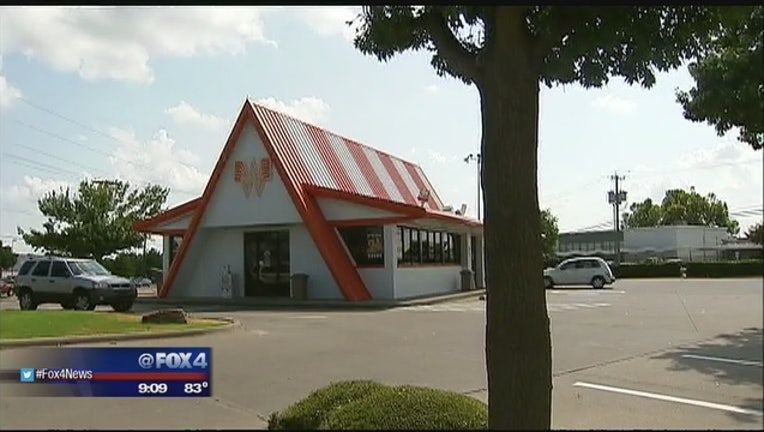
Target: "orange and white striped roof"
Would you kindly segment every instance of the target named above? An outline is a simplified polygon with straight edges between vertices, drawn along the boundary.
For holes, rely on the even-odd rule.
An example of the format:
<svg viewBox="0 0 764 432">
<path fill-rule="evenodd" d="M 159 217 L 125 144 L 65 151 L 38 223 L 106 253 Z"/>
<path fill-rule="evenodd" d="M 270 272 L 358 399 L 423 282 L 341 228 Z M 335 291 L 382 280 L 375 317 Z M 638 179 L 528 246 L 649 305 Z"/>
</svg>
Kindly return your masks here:
<svg viewBox="0 0 764 432">
<path fill-rule="evenodd" d="M 262 125 L 288 175 L 293 176 L 297 184 L 317 187 L 389 201 L 416 206 L 422 206 L 418 198 L 422 190 L 428 190 L 430 194 L 425 206 L 430 210 L 442 211 L 444 206 L 423 171 L 419 166 L 309 124 L 250 101 L 255 114 Z"/>
</svg>

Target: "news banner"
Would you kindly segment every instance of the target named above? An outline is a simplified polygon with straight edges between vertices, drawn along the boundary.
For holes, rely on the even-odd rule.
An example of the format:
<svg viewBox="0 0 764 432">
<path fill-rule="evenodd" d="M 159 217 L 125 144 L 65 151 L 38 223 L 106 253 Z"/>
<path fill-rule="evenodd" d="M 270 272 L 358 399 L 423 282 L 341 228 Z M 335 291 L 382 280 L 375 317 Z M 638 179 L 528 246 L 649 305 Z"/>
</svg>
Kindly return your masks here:
<svg viewBox="0 0 764 432">
<path fill-rule="evenodd" d="M 210 348 L 57 348 L 39 352 L 24 359 L 28 363 L 16 371 L 4 371 L 3 376 L 8 379 L 10 374 L 16 373 L 15 380 L 24 394 L 31 396 L 127 397 L 209 397 L 211 393 L 212 352 Z"/>
</svg>

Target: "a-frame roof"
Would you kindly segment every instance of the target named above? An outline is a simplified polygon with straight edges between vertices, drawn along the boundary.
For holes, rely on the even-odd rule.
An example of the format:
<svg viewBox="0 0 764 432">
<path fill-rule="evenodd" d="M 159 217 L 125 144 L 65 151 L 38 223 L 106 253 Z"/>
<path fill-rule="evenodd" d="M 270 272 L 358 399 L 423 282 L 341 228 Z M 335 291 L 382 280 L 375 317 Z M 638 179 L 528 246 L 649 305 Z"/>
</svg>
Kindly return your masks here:
<svg viewBox="0 0 764 432">
<path fill-rule="evenodd" d="M 202 196 L 198 199 L 173 209 L 176 218 L 182 211 L 193 215 L 180 247 L 159 293 L 164 298 L 172 287 L 180 267 L 191 244 L 221 175 L 245 125 L 253 124 L 297 209 L 310 232 L 345 298 L 349 300 L 365 300 L 370 298 L 369 293 L 330 225 L 324 218 L 313 197 L 330 193 L 333 198 L 393 209 L 411 219 L 433 218 L 479 226 L 479 222 L 443 211 L 443 205 L 420 167 L 257 104 L 246 101 L 218 160 Z"/>
</svg>

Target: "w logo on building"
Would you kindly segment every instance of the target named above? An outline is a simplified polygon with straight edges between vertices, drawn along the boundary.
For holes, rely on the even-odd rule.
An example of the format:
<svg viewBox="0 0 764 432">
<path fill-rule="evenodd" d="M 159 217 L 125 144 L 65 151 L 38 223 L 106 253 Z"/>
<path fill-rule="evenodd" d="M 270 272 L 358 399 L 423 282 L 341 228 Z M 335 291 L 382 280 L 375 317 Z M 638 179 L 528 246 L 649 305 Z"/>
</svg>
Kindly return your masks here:
<svg viewBox="0 0 764 432">
<path fill-rule="evenodd" d="M 263 158 L 258 162 L 254 157 L 250 162 L 238 161 L 235 162 L 235 171 L 234 176 L 237 183 L 241 184 L 243 190 L 246 198 L 250 197 L 253 191 L 260 197 L 264 189 L 265 184 L 270 180 L 272 171 L 270 158 Z"/>
</svg>

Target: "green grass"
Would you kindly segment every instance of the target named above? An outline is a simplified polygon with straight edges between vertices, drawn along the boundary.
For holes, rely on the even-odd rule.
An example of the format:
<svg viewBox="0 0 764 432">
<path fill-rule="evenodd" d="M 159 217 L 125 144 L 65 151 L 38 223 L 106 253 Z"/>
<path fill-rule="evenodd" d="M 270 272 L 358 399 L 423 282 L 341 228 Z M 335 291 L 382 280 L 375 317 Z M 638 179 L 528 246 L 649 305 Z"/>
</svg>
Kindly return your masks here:
<svg viewBox="0 0 764 432">
<path fill-rule="evenodd" d="M 190 319 L 188 324 L 142 324 L 140 315 L 125 314 L 113 312 L 65 311 L 6 311 L 0 311 L 0 341 L 6 341 L 22 339 L 53 337 L 145 333 L 196 329 L 214 327 L 225 323 L 211 320 Z"/>
</svg>

